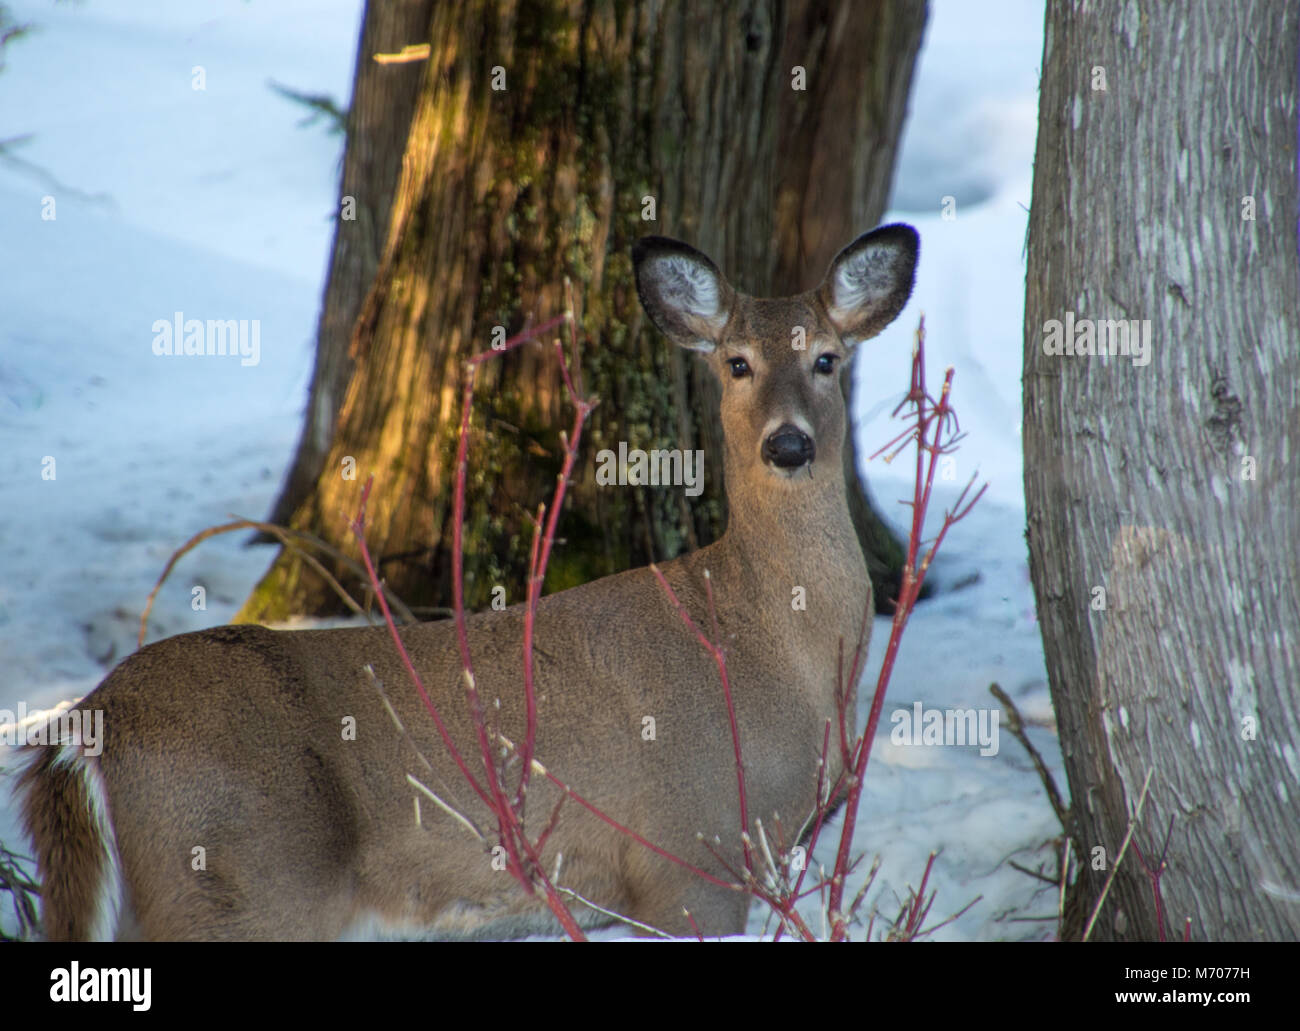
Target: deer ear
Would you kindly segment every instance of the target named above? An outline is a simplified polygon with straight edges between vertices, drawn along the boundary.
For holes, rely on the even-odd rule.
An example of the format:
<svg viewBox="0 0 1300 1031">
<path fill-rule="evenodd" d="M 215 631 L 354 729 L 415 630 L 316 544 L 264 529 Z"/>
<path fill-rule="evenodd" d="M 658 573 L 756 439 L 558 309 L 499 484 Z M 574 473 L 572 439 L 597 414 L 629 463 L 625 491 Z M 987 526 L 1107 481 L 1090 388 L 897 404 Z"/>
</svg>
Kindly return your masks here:
<svg viewBox="0 0 1300 1031">
<path fill-rule="evenodd" d="M 842 250 L 831 263 L 819 293 L 835 326 L 845 340 L 852 343 L 875 336 L 900 313 L 912 292 L 919 249 L 919 237 L 911 226 L 893 223 L 862 235 Z"/>
<path fill-rule="evenodd" d="M 632 248 L 638 292 L 643 308 L 660 331 L 672 341 L 687 348 L 708 352 L 714 349 L 728 320 L 734 298 L 734 292 L 717 268 L 705 255 L 686 244 L 666 237 L 650 236 L 638 240 Z"/>
</svg>

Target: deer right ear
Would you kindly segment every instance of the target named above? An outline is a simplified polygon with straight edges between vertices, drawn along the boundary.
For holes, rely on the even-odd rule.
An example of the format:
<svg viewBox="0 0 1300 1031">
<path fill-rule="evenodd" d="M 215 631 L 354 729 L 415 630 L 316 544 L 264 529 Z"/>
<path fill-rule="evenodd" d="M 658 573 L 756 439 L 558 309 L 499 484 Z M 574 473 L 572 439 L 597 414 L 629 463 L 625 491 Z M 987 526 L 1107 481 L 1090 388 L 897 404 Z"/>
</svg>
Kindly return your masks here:
<svg viewBox="0 0 1300 1031">
<path fill-rule="evenodd" d="M 649 236 L 636 241 L 632 250 L 638 291 L 643 308 L 657 328 L 673 342 L 687 348 L 708 352 L 715 348 L 729 317 L 735 293 L 708 257 L 686 244 L 666 237 Z"/>
<path fill-rule="evenodd" d="M 919 238 L 913 227 L 903 224 L 894 224 L 878 228 L 861 236 L 842 250 L 832 262 L 819 292 L 833 322 L 846 342 L 853 343 L 875 336 L 901 312 L 912 292 L 919 249 Z"/>
</svg>

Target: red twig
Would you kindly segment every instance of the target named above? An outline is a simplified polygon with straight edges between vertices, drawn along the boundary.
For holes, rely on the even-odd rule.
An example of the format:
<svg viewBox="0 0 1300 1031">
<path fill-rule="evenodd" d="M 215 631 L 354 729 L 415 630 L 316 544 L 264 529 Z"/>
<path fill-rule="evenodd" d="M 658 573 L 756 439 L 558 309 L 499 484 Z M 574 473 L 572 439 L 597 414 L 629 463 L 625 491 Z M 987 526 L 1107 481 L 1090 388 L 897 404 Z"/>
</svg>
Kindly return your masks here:
<svg viewBox="0 0 1300 1031">
<path fill-rule="evenodd" d="M 1165 917 L 1161 886 L 1161 879 L 1167 868 L 1167 857 L 1173 826 L 1174 818 L 1171 814 L 1160 856 L 1154 867 L 1149 865 L 1135 837 L 1132 842 L 1132 846 L 1143 870 L 1149 879 L 1153 896 L 1158 937 L 1161 942 L 1166 941 Z M 1190 917 L 1184 934 L 1190 934 Z"/>
<path fill-rule="evenodd" d="M 915 406 L 915 427 L 873 454 L 873 458 L 909 437 L 917 442 L 911 527 L 908 548 L 890 634 L 867 722 L 857 746 L 855 760 L 848 777 L 849 790 L 830 890 L 829 904 L 832 940 L 846 940 L 849 915 L 841 911 L 864 775 L 882 710 L 887 687 L 906 626 L 930 565 L 950 527 L 965 517 L 987 489 L 985 484 L 968 503 L 966 499 L 975 478 L 963 489 L 952 510 L 946 513 L 941 529 L 918 564 L 924 524 L 939 456 L 952 450 L 960 435 L 956 415 L 949 402 L 954 369 L 947 369 L 939 400 L 935 402 L 926 391 L 924 357 L 924 323 L 922 319 L 917 331 L 909 393 L 895 410 L 895 416 L 909 402 Z"/>
<path fill-rule="evenodd" d="M 508 828 L 515 814 L 507 799 L 498 774 L 497 764 L 488 735 L 487 723 L 477 689 L 468 639 L 467 622 L 463 593 L 463 548 L 462 543 L 468 458 L 468 437 L 476 365 L 467 365 L 463 395 L 463 410 L 458 444 L 453 512 L 453 607 L 456 636 L 461 656 L 465 690 L 473 721 L 491 800 L 491 809 L 498 822 L 498 836 L 507 853 L 510 866 L 522 872 L 518 836 Z"/>
<path fill-rule="evenodd" d="M 785 900 L 785 906 L 777 906 L 778 914 L 784 917 L 787 912 L 793 913 L 795 904 L 802 896 L 801 892 L 802 886 L 812 862 L 812 857 L 827 815 L 829 802 L 834 790 L 828 791 L 826 785 L 828 770 L 827 762 L 829 754 L 831 725 L 827 719 L 818 774 L 816 793 L 817 802 L 813 818 L 813 826 L 805 847 L 804 861 L 793 886 Z M 774 940 L 780 940 L 782 924 L 774 935 Z M 821 885 L 820 881 L 809 892 L 820 891 Z"/>
<path fill-rule="evenodd" d="M 535 760 L 537 717 L 533 662 L 536 611 L 567 485 L 575 464 L 583 426 L 595 403 L 583 399 L 556 340 L 564 383 L 576 411 L 571 432 L 561 435 L 565 457 L 550 506 L 540 506 L 531 547 L 523 635 L 526 735 L 518 747 L 498 732 L 495 736 L 523 761 L 512 803 L 506 796 L 475 682 L 464 606 L 462 549 L 469 426 L 476 366 L 568 320 L 575 356 L 577 352 L 576 325 L 571 311 L 517 336 L 500 348 L 474 356 L 468 362 L 458 448 L 453 530 L 453 589 L 457 641 L 465 677 L 465 686 L 487 782 L 481 785 L 456 747 L 407 654 L 392 619 L 364 540 L 364 517 L 370 482 L 363 491 L 361 511 L 354 524 L 367 570 L 399 654 L 456 765 L 497 820 L 499 837 L 508 854 L 508 868 L 529 893 L 541 886 L 548 906 L 572 939 L 583 940 L 583 933 L 541 865 L 540 854 L 557 822 L 561 805 L 569 798 L 598 819 L 663 858 L 721 888 L 741 889 L 652 843 L 599 809 Z M 733 742 L 745 867 L 745 889 L 769 905 L 780 919 L 776 937 L 788 926 L 799 938 L 815 937 L 794 908 L 798 900 L 828 889 L 832 939 L 846 938 L 849 915 L 842 911 L 844 885 L 857 863 L 849 854 L 865 770 L 902 634 L 929 567 L 949 527 L 964 517 L 983 494 L 984 487 L 967 503 L 968 483 L 924 556 L 920 556 L 921 533 L 939 455 L 949 452 L 961 433 L 948 399 L 953 372 L 948 370 L 938 403 L 925 392 L 922 325 L 918 330 L 911 385 L 906 401 L 916 404 L 916 427 L 896 437 L 885 449 L 914 438 L 918 443 L 912 530 L 890 637 L 865 731 L 850 747 L 847 735 L 848 701 L 859 673 L 869 612 L 865 611 L 848 676 L 844 676 L 843 641 L 837 661 L 837 708 L 841 726 L 837 743 L 847 771 L 848 799 L 833 874 L 806 890 L 803 886 L 811 860 L 802 866 L 792 886 L 780 870 L 772 871 L 778 885 L 772 888 L 755 877 L 742 746 L 710 581 L 706 583 L 713 639 L 701 632 L 656 565 L 650 567 L 676 610 L 718 666 Z M 525 833 L 523 816 L 528 780 L 535 769 L 562 792 L 550 819 L 535 843 Z M 829 785 L 830 725 L 827 721 L 818 776 L 816 807 L 807 846 L 810 857 L 823 828 L 831 800 L 838 796 L 846 776 Z M 918 931 L 930 907 L 923 899 L 934 857 L 930 858 L 918 892 L 902 921 L 909 934 Z M 780 867 L 790 865 L 784 838 L 779 836 Z M 689 911 L 686 915 L 698 937 L 703 937 Z M 717 859 L 730 872 L 730 866 L 720 854 Z"/>
<path fill-rule="evenodd" d="M 725 654 L 719 640 L 711 641 L 697 626 L 684 606 L 680 601 L 656 564 L 652 563 L 649 568 L 684 622 L 710 654 L 718 668 L 730 726 L 737 777 L 741 829 L 741 838 L 746 872 L 752 877 L 753 869 L 743 756 L 730 682 L 726 666 Z M 705 581 L 710 615 L 716 638 L 719 633 L 710 578 L 706 570 Z"/>
<path fill-rule="evenodd" d="M 587 799 L 573 790 L 569 785 L 541 764 L 534 760 L 534 769 L 542 775 L 570 799 L 612 828 L 627 836 L 650 851 L 717 886 L 730 889 L 740 886 L 724 880 L 709 873 L 655 844 L 613 818 Z M 501 738 L 507 748 L 518 753 L 519 749 L 507 739 Z"/>
<path fill-rule="evenodd" d="M 901 933 L 903 940 L 912 941 L 919 932 L 933 902 L 933 894 L 927 902 L 925 896 L 929 878 L 937 853 L 931 852 L 928 859 L 920 884 L 906 910 L 906 916 Z"/>
<path fill-rule="evenodd" d="M 555 345 L 563 378 L 575 411 L 571 432 L 562 438 L 565 456 L 561 471 L 558 475 L 553 499 L 542 535 L 541 524 L 545 508 L 540 509 L 531 550 L 523 635 L 523 659 L 526 714 L 526 734 L 521 752 L 522 770 L 516 796 L 516 804 L 521 813 L 532 769 L 537 729 L 537 712 L 534 679 L 533 644 L 537 603 L 550 557 L 557 524 L 569 480 L 576 462 L 581 434 L 587 418 L 598 402 L 589 402 L 580 396 L 570 375 L 562 347 L 557 338 Z M 568 318 L 573 354 L 578 355 L 576 328 L 571 292 L 566 284 L 568 299 Z"/>
<path fill-rule="evenodd" d="M 915 404 L 915 426 L 899 434 L 876 455 L 894 448 L 895 456 L 910 439 L 918 443 L 909 545 L 887 647 L 864 733 L 850 743 L 849 728 L 854 717 L 848 704 L 861 669 L 870 609 L 864 612 L 847 678 L 844 669 L 844 646 L 841 640 L 836 665 L 836 707 L 840 725 L 836 743 L 846 772 L 828 787 L 831 727 L 827 720 L 817 787 L 817 800 L 807 845 L 810 857 L 829 814 L 829 806 L 847 782 L 845 816 L 831 878 L 821 877 L 813 887 L 804 889 L 809 863 L 805 863 L 792 884 L 780 868 L 771 871 L 776 887 L 759 882 L 753 870 L 742 750 L 710 582 L 706 582 L 714 634 L 712 641 L 698 628 L 657 567 L 650 567 L 675 609 L 718 666 L 731 725 L 736 765 L 748 891 L 771 907 L 780 920 L 774 937 L 779 939 L 786 928 L 810 941 L 814 936 L 794 908 L 800 899 L 828 891 L 832 940 L 846 939 L 850 913 L 843 912 L 843 891 L 858 862 L 850 854 L 865 771 L 903 633 L 930 566 L 949 528 L 966 516 L 984 493 L 985 486 L 967 501 L 974 479 L 964 488 L 929 548 L 921 554 L 923 527 L 939 456 L 950 452 L 962 436 L 956 414 L 948 401 L 954 370 L 948 369 L 938 402 L 925 391 L 923 320 L 917 332 L 909 390 L 894 416 L 909 402 Z M 906 924 L 916 932 L 930 908 L 921 902 L 933 862 L 932 855 L 916 900 L 905 914 Z M 781 840 L 778 867 L 789 868 L 789 857 Z M 711 848 L 719 863 L 729 869 L 725 857 Z"/>
<path fill-rule="evenodd" d="M 453 601 L 457 642 L 461 657 L 467 701 L 470 709 L 487 783 L 486 788 L 477 781 L 453 741 L 415 669 L 397 631 L 379 585 L 379 581 L 364 538 L 364 513 L 371 483 L 363 491 L 361 511 L 353 526 L 368 574 L 377 595 L 392 638 L 407 671 L 456 765 L 497 820 L 498 840 L 507 853 L 507 868 L 530 895 L 540 884 L 547 905 L 572 940 L 585 940 L 585 936 L 541 864 L 540 851 L 558 816 L 558 808 L 536 844 L 530 840 L 524 828 L 522 813 L 523 783 L 532 764 L 525 762 L 515 806 L 506 797 L 476 686 L 469 644 L 463 593 L 463 527 L 468 458 L 468 439 L 476 366 L 572 318 L 567 312 L 535 329 L 526 329 L 499 349 L 474 356 L 467 362 L 457 459 L 453 522 Z M 578 424 L 566 453 L 565 474 L 561 478 L 552 512 L 559 510 L 568 473 L 576 459 L 576 442 L 581 423 L 593 406 L 578 399 Z M 528 690 L 530 748 L 535 746 L 535 700 Z M 530 578 L 544 576 L 544 557 L 530 572 Z M 525 622 L 531 632 L 531 607 Z M 531 664 L 525 678 L 531 687 Z M 566 382 L 572 384 L 566 367 L 564 374 Z M 553 534 L 554 516 L 548 527 Z M 531 650 L 525 647 L 530 664 Z"/>
<path fill-rule="evenodd" d="M 389 631 L 405 668 L 427 710 L 430 714 L 448 751 L 462 774 L 484 802 L 490 805 L 490 798 L 469 769 L 467 764 L 452 740 L 437 708 L 429 695 L 402 642 L 383 592 L 364 537 L 366 508 L 373 481 L 373 475 L 368 478 L 363 489 L 358 514 L 351 524 L 351 529 L 358 540 L 363 562 Z"/>
<path fill-rule="evenodd" d="M 526 326 L 522 332 L 504 342 L 500 348 L 496 348 L 473 355 L 468 360 L 468 364 L 474 367 L 499 357 L 516 347 L 535 339 L 539 337 L 565 322 L 570 320 L 571 314 L 567 312 L 555 317 L 534 328 Z M 567 369 L 565 375 L 567 379 Z"/>
<path fill-rule="evenodd" d="M 513 802 L 506 795 L 473 673 L 463 589 L 463 533 L 470 419 L 476 366 L 568 320 L 575 355 L 577 351 L 576 329 L 571 312 L 508 340 L 503 347 L 474 356 L 467 365 L 457 457 L 453 523 L 453 600 L 457 642 L 464 672 L 467 703 L 470 708 L 487 784 L 480 784 L 453 743 L 437 709 L 421 681 L 402 642 L 378 586 L 378 577 L 364 541 L 364 507 L 370 484 L 364 490 L 361 514 L 354 524 L 369 577 L 378 594 L 386 622 L 403 663 L 456 764 L 496 819 L 498 838 L 507 852 L 507 869 L 530 894 L 540 885 L 547 904 L 571 939 L 584 940 L 584 934 L 541 864 L 541 852 L 555 827 L 563 801 L 570 799 L 606 824 L 669 861 L 722 888 L 740 889 L 658 846 L 617 821 L 570 788 L 535 759 L 537 716 L 533 663 L 533 646 L 536 610 L 569 478 L 576 462 L 583 424 L 597 403 L 582 398 L 557 339 L 556 348 L 565 385 L 576 410 L 572 430 L 562 436 L 565 456 L 550 506 L 540 507 L 531 549 L 523 634 L 526 740 L 518 747 L 497 731 L 494 737 L 523 760 Z M 562 792 L 545 828 L 534 843 L 525 832 L 523 817 L 528 779 L 536 769 Z"/>
</svg>

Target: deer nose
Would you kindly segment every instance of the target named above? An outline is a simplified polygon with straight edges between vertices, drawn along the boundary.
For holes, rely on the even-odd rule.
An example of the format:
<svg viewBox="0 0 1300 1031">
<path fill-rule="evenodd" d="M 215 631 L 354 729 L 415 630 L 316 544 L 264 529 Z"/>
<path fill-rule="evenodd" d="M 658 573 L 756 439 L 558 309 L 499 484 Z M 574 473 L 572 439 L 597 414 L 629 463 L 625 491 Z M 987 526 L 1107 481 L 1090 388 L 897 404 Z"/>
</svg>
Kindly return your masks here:
<svg viewBox="0 0 1300 1031">
<path fill-rule="evenodd" d="M 765 461 L 782 469 L 795 469 L 812 462 L 815 454 L 815 446 L 813 440 L 796 426 L 789 424 L 782 424 L 764 442 L 762 452 Z"/>
</svg>

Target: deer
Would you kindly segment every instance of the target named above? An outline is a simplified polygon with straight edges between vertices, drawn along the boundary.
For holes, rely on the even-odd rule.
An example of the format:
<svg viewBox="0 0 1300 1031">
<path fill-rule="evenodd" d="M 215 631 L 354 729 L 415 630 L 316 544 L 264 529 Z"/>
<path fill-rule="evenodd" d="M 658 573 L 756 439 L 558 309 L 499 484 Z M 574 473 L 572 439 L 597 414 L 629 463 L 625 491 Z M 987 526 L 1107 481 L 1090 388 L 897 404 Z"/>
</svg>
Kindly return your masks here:
<svg viewBox="0 0 1300 1031">
<path fill-rule="evenodd" d="M 678 937 L 743 933 L 751 898 L 728 874 L 742 851 L 735 756 L 718 664 L 683 617 L 716 629 L 729 673 L 752 825 L 796 827 L 819 805 L 818 787 L 844 773 L 837 746 L 840 719 L 855 720 L 856 686 L 837 682 L 845 648 L 869 644 L 872 587 L 848 508 L 842 453 L 848 422 L 841 382 L 854 348 L 895 320 L 911 294 L 920 243 L 914 228 L 896 223 L 863 234 L 837 254 L 817 289 L 784 298 L 751 297 L 735 290 L 709 258 L 686 243 L 653 235 L 634 242 L 633 262 L 640 305 L 662 336 L 706 361 L 719 382 L 727 526 L 717 541 L 656 566 L 634 569 L 541 597 L 535 611 L 536 760 L 614 820 L 721 881 L 701 879 L 580 807 L 562 808 L 540 858 L 574 896 L 583 928 L 625 918 Z M 104 717 L 97 755 L 72 736 L 27 751 L 17 790 L 42 885 L 42 934 L 61 940 L 333 940 L 353 938 L 505 938 L 557 931 L 556 919 L 491 858 L 491 843 L 470 831 L 491 824 L 487 807 L 473 794 L 412 688 L 386 626 L 288 630 L 238 624 L 183 634 L 147 645 L 124 660 L 79 706 Z M 521 741 L 525 726 L 521 644 L 525 605 L 466 614 L 479 697 L 501 739 Z M 447 620 L 402 626 L 397 632 L 462 754 L 478 757 L 454 626 Z M 527 829 L 535 835 L 553 814 L 561 790 L 540 777 L 528 788 Z M 422 806 L 407 774 L 416 775 L 441 802 Z"/>
</svg>

